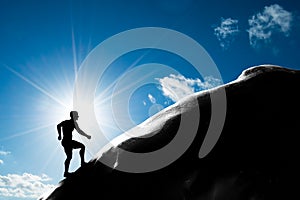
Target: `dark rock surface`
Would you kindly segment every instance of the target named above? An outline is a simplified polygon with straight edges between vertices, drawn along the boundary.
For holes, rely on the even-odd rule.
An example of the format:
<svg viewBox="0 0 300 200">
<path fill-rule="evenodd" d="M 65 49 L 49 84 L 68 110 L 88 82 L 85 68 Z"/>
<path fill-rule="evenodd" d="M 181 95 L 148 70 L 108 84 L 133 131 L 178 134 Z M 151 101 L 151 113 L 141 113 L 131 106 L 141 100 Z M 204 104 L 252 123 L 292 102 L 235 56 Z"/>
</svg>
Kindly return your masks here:
<svg viewBox="0 0 300 200">
<path fill-rule="evenodd" d="M 146 173 L 127 173 L 112 169 L 101 163 L 101 159 L 118 157 L 118 166 L 125 162 L 127 158 L 122 158 L 122 154 L 112 148 L 105 152 L 100 157 L 90 161 L 86 166 L 79 169 L 71 176 L 62 181 L 54 191 L 47 197 L 41 198 L 46 200 L 85 199 L 106 199 L 115 200 L 120 199 L 143 200 L 255 200 L 294 199 L 297 192 L 296 184 L 297 180 L 296 175 L 299 168 L 297 162 L 299 158 L 299 148 L 297 136 L 300 132 L 300 89 L 300 71 L 280 67 L 264 65 L 246 69 L 237 80 L 217 88 L 213 92 L 218 92 L 221 88 L 225 88 L 227 100 L 227 107 L 226 118 L 220 138 L 209 154 L 203 158 L 198 158 L 198 153 L 208 128 L 211 112 L 210 90 L 205 92 L 196 93 L 201 115 L 197 134 L 188 150 L 177 160 L 163 169 Z M 181 112 L 177 112 L 162 120 L 167 111 L 163 110 L 149 121 L 154 122 L 158 120 L 163 121 L 163 128 L 151 137 L 147 138 L 132 138 L 120 143 L 118 147 L 133 152 L 148 152 L 162 148 L 172 140 L 176 134 L 180 121 Z M 195 105 L 184 102 L 178 105 L 190 105 L 189 109 L 183 110 L 188 114 Z M 179 106 L 174 105 L 169 111 L 176 110 Z M 145 134 L 150 134 L 149 130 L 145 130 Z"/>
</svg>

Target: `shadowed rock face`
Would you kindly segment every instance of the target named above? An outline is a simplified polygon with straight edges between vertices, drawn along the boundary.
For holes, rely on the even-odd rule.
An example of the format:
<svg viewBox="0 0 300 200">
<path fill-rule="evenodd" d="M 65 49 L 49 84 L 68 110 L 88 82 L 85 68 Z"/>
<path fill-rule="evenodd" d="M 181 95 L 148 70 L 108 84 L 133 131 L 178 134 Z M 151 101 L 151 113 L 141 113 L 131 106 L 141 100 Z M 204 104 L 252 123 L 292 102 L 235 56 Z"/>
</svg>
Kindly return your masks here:
<svg viewBox="0 0 300 200">
<path fill-rule="evenodd" d="M 112 169 L 101 163 L 102 159 L 110 158 L 114 161 L 118 156 L 118 166 L 127 161 L 116 148 L 111 148 L 95 159 L 90 161 L 86 166 L 77 170 L 72 177 L 63 180 L 55 190 L 47 197 L 41 198 L 50 200 L 75 199 L 99 199 L 164 200 L 168 199 L 175 200 L 227 200 L 265 199 L 269 200 L 280 199 L 290 199 L 296 192 L 294 182 L 295 177 L 299 168 L 296 162 L 299 158 L 299 146 L 295 136 L 300 133 L 300 98 L 298 93 L 300 84 L 300 72 L 280 67 L 270 66 L 260 66 L 247 69 L 236 81 L 217 88 L 214 93 L 225 87 L 227 102 L 226 120 L 220 138 L 209 154 L 203 158 L 198 157 L 199 150 L 207 131 L 211 114 L 211 108 L 210 91 L 206 92 L 196 93 L 201 115 L 197 134 L 188 150 L 178 159 L 166 167 L 156 171 L 145 173 L 127 173 Z M 177 112 L 163 120 L 160 116 L 168 115 L 165 109 L 151 119 L 151 123 L 160 120 L 163 126 L 154 136 L 146 138 L 132 138 L 120 143 L 118 147 L 133 152 L 148 152 L 162 148 L 172 140 L 176 134 L 181 120 L 181 112 Z M 169 111 L 180 110 L 175 104 Z M 189 102 L 181 102 L 181 105 L 189 105 Z M 144 130 L 148 135 L 150 130 Z M 190 109 L 183 111 L 189 113 Z M 143 127 L 138 130 L 143 132 Z M 183 101 L 189 101 L 188 97 Z"/>
</svg>

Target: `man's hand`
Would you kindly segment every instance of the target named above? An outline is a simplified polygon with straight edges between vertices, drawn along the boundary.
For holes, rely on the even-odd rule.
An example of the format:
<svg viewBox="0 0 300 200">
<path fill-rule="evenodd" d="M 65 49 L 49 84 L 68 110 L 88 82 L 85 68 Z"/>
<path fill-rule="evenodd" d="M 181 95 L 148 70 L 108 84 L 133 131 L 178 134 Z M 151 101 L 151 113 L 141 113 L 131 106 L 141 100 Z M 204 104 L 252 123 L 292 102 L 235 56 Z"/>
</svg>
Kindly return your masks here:
<svg viewBox="0 0 300 200">
<path fill-rule="evenodd" d="M 61 133 L 62 121 L 61 123 L 57 125 L 58 139 L 59 140 L 61 140 Z"/>
<path fill-rule="evenodd" d="M 85 136 L 89 139 L 91 139 L 91 136 L 89 135 Z"/>
</svg>

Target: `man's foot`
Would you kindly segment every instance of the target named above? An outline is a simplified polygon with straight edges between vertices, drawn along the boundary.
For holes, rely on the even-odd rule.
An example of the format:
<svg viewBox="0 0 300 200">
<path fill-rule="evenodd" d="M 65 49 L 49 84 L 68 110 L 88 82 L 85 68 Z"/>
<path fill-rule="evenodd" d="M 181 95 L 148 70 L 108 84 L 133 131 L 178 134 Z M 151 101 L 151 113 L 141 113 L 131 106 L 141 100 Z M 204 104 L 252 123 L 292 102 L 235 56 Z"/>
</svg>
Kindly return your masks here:
<svg viewBox="0 0 300 200">
<path fill-rule="evenodd" d="M 64 172 L 64 177 L 69 177 L 70 175 L 70 173 L 68 172 Z"/>
</svg>

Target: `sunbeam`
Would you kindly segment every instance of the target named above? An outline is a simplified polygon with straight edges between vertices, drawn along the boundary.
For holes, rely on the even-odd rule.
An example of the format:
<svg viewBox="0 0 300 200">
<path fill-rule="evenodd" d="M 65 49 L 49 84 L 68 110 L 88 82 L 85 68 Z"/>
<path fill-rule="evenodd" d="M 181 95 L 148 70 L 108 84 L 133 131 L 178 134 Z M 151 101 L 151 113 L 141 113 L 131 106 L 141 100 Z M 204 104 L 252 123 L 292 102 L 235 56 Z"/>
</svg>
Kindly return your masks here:
<svg viewBox="0 0 300 200">
<path fill-rule="evenodd" d="M 76 45 L 75 37 L 74 32 L 74 28 L 72 23 L 71 31 L 72 41 L 72 45 L 73 61 L 74 70 L 75 80 L 77 76 L 77 71 L 78 67 L 77 62 Z"/>
<path fill-rule="evenodd" d="M 23 80 L 27 83 L 29 84 L 36 89 L 41 92 L 45 95 L 49 97 L 56 102 L 65 107 L 68 107 L 65 103 L 61 101 L 57 98 L 44 89 L 42 88 L 38 85 L 24 76 L 18 72 L 16 71 L 12 68 L 6 65 L 4 65 L 7 69 Z"/>
<path fill-rule="evenodd" d="M 53 126 L 57 125 L 54 123 L 50 123 L 52 124 L 48 124 L 44 125 L 29 129 L 23 131 L 19 131 L 19 132 L 14 134 L 0 139 L 0 141 L 4 141 L 14 139 L 14 138 L 23 136 L 29 134 L 33 133 L 40 130 L 48 128 L 52 126 Z"/>
<path fill-rule="evenodd" d="M 111 100 L 111 95 L 108 94 L 113 91 L 113 89 L 116 85 L 116 84 L 122 77 L 122 75 L 119 76 L 119 77 L 115 79 L 106 87 L 104 91 L 102 91 L 98 94 L 97 95 L 95 99 L 95 106 L 101 105 L 107 101 Z M 151 50 L 148 50 L 148 51 L 144 53 L 129 66 L 128 66 L 123 74 L 123 75 L 125 74 L 137 65 Z M 104 97 L 106 98 L 103 98 Z"/>
</svg>

